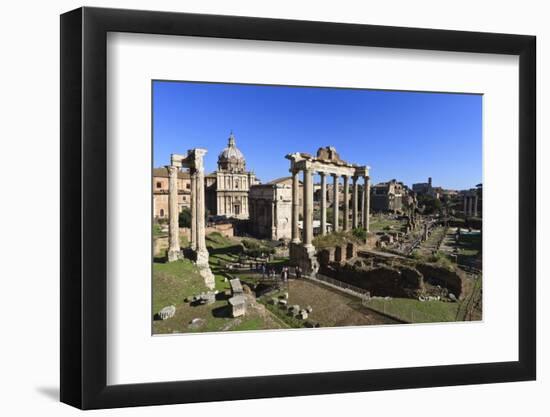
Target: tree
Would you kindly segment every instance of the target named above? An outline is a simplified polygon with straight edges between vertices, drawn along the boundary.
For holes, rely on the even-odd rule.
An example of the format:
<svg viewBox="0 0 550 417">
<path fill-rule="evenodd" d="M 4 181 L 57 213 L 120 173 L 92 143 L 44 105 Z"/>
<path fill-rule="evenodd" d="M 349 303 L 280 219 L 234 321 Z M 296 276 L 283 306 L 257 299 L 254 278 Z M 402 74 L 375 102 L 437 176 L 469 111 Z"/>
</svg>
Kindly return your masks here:
<svg viewBox="0 0 550 417">
<path fill-rule="evenodd" d="M 432 214 L 437 213 L 441 211 L 441 205 L 442 207 L 441 201 L 437 198 L 427 195 L 420 195 L 418 198 L 418 203 L 419 205 L 423 205 L 425 207 L 424 212 L 424 214 Z"/>
<path fill-rule="evenodd" d="M 189 208 L 185 207 L 184 207 L 180 213 L 178 219 L 179 227 L 184 227 L 189 228 L 191 225 L 191 212 Z"/>
</svg>

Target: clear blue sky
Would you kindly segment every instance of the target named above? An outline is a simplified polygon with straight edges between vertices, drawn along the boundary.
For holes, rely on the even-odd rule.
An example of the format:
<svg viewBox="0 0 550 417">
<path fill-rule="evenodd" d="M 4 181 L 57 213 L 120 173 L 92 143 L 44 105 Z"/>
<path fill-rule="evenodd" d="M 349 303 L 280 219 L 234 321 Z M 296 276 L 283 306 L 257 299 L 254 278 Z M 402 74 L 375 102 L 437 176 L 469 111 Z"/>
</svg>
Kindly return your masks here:
<svg viewBox="0 0 550 417">
<path fill-rule="evenodd" d="M 320 146 L 334 145 L 343 160 L 354 163 L 370 166 L 373 184 L 395 178 L 407 184 L 426 181 L 430 175 L 435 185 L 453 189 L 471 188 L 482 181 L 482 95 L 404 92 L 369 90 L 198 83 L 153 81 L 153 162 L 155 167 L 168 165 L 171 153 L 185 153 L 188 148 L 201 147 L 208 149 L 205 162 L 208 173 L 216 169 L 217 156 L 227 144 L 228 135 L 233 131 L 237 145 L 246 158 L 247 168 L 253 170 L 263 182 L 288 175 L 289 163 L 283 156 L 293 152 L 306 152 L 314 154 Z"/>
</svg>

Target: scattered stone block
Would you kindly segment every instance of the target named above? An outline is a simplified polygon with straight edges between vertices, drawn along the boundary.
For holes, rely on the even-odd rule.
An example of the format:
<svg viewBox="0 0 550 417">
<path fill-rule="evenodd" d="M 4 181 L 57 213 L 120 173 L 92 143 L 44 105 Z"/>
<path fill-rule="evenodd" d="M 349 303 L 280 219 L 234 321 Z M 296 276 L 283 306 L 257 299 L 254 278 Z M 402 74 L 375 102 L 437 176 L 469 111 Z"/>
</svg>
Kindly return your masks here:
<svg viewBox="0 0 550 417">
<path fill-rule="evenodd" d="M 232 292 L 233 295 L 237 295 L 245 293 L 244 292 L 243 287 L 239 279 L 237 278 L 229 280 Z"/>
<path fill-rule="evenodd" d="M 159 311 L 158 315 L 161 320 L 166 320 L 170 318 L 175 317 L 174 316 L 176 312 L 176 307 L 172 305 L 165 307 Z"/>
<path fill-rule="evenodd" d="M 287 300 L 281 299 L 277 302 L 279 302 L 279 305 L 283 306 L 287 306 L 288 302 Z"/>
<path fill-rule="evenodd" d="M 202 327 L 206 322 L 206 320 L 202 318 L 193 318 L 189 323 L 188 328 L 192 329 L 196 329 Z"/>
<path fill-rule="evenodd" d="M 231 308 L 231 313 L 232 317 L 236 317 L 243 316 L 246 314 L 246 301 L 243 295 L 238 295 L 231 297 L 229 300 L 229 304 Z"/>
<path fill-rule="evenodd" d="M 215 303 L 216 299 L 216 293 L 212 291 L 208 291 L 210 292 L 201 293 L 198 297 L 197 296 L 195 301 L 197 301 L 201 304 L 205 304 L 207 305 Z"/>
<path fill-rule="evenodd" d="M 308 312 L 305 310 L 300 310 L 299 314 L 299 318 L 305 320 L 308 318 Z"/>
</svg>

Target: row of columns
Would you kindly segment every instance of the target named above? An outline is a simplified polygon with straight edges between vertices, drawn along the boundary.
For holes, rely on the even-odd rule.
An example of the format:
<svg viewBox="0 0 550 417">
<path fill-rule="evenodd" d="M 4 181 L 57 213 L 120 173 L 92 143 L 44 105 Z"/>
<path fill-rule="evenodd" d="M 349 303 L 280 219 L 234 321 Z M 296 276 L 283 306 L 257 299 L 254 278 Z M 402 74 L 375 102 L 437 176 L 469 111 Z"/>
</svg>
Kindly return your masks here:
<svg viewBox="0 0 550 417">
<path fill-rule="evenodd" d="M 477 215 L 478 197 L 476 193 L 475 195 L 464 195 L 463 204 L 464 202 L 464 207 L 463 209 L 465 216 L 473 217 L 477 217 Z"/>
<path fill-rule="evenodd" d="M 370 226 L 369 222 L 370 200 L 370 179 L 367 175 L 363 176 L 364 182 L 364 190 L 361 201 L 361 211 L 362 215 L 359 219 L 359 176 L 343 175 L 344 189 L 344 213 L 343 230 L 350 230 L 350 228 L 357 228 L 361 224 L 368 232 Z M 313 234 L 313 169 L 303 169 L 303 242 L 304 246 L 312 246 Z M 296 243 L 300 243 L 300 236 L 298 223 L 299 213 L 299 169 L 292 171 L 292 242 Z M 325 235 L 327 231 L 327 221 L 326 210 L 327 206 L 326 195 L 327 186 L 326 181 L 326 172 L 319 172 L 321 180 L 321 198 L 320 202 L 321 220 L 321 234 Z M 339 231 L 339 179 L 341 175 L 335 174 L 330 174 L 333 178 L 333 231 Z M 352 179 L 352 215 L 351 226 L 349 220 L 349 182 L 350 176 Z"/>
<path fill-rule="evenodd" d="M 205 238 L 205 189 L 203 157 L 207 150 L 199 149 L 192 149 L 186 158 L 176 155 L 172 155 L 171 165 L 167 167 L 169 171 L 169 240 L 168 261 L 171 262 L 181 258 L 181 253 L 179 231 L 179 220 L 177 180 L 178 173 L 182 166 L 188 167 L 190 171 L 191 207 L 190 246 L 196 254 L 196 263 L 200 266 L 208 266 L 208 253 Z"/>
</svg>

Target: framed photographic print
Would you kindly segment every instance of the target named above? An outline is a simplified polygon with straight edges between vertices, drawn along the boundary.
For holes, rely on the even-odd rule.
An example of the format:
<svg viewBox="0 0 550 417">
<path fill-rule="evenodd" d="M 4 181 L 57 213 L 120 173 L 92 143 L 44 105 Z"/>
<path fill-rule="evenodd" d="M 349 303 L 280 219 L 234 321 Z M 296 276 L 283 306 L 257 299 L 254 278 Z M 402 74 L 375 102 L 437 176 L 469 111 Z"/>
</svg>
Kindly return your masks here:
<svg viewBox="0 0 550 417">
<path fill-rule="evenodd" d="M 145 11 L 83 8 L 61 15 L 61 219 L 61 401 L 85 409 L 531 380 L 536 376 L 535 257 L 535 38 L 530 36 Z"/>
</svg>

